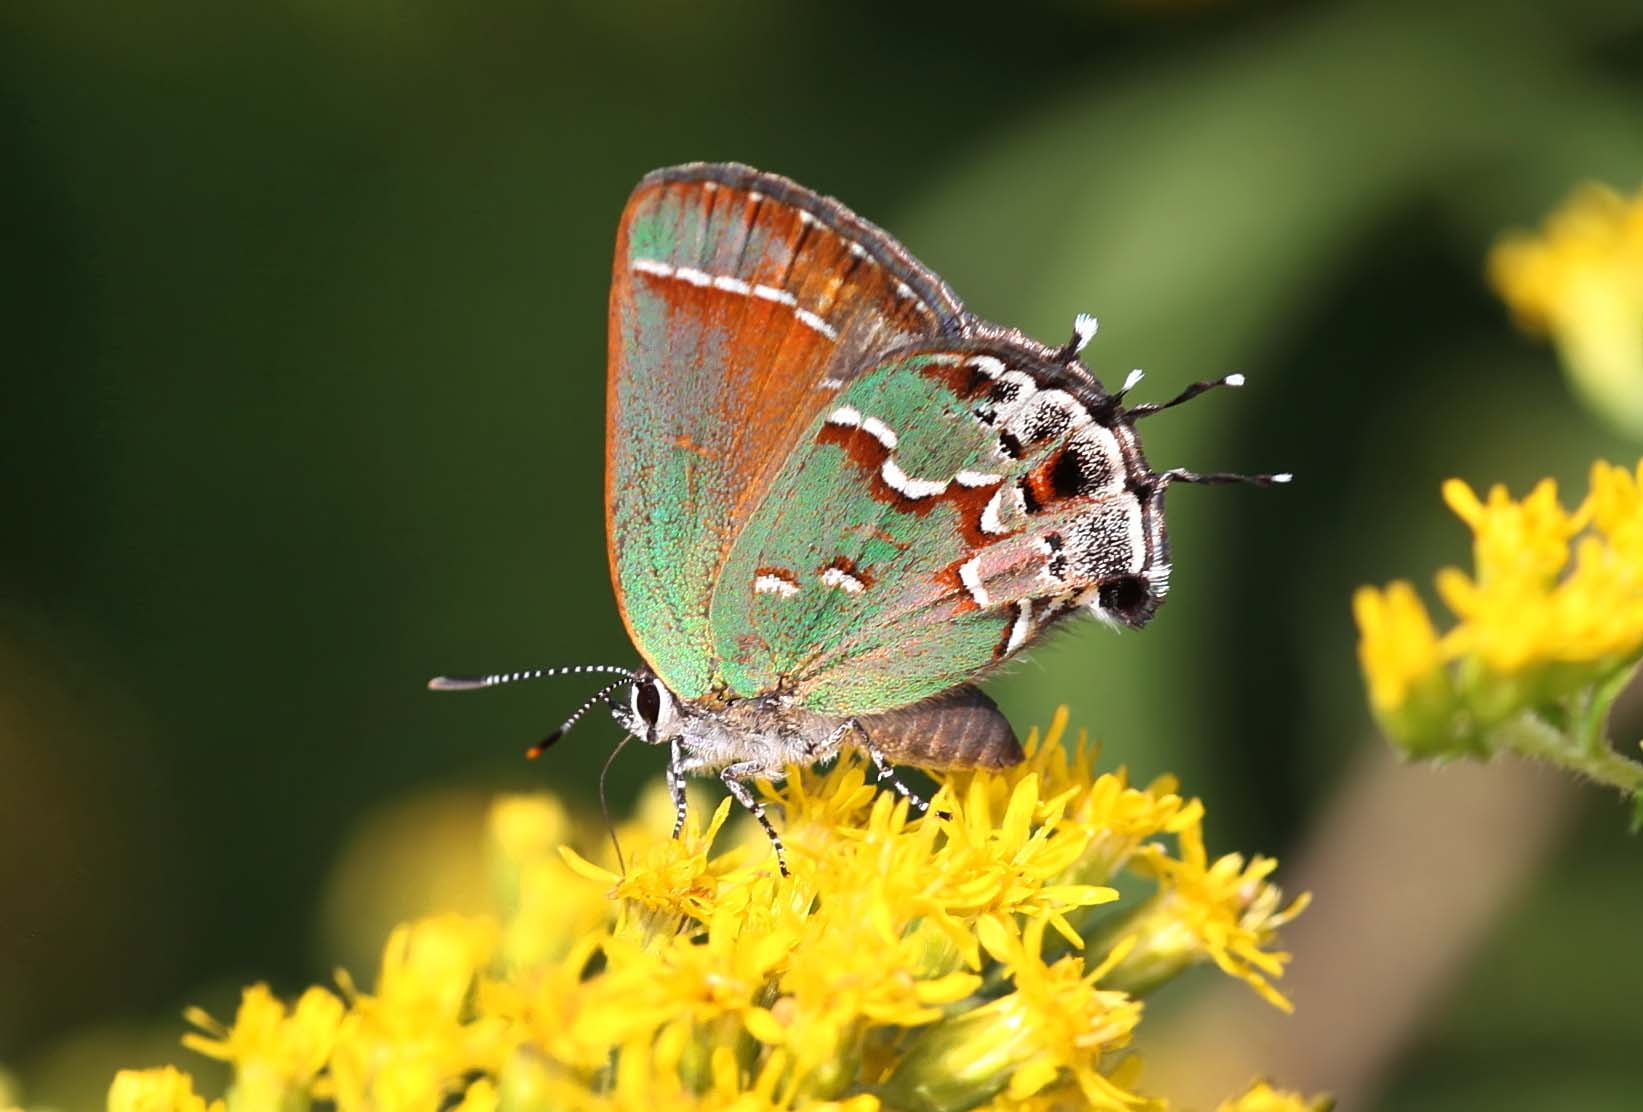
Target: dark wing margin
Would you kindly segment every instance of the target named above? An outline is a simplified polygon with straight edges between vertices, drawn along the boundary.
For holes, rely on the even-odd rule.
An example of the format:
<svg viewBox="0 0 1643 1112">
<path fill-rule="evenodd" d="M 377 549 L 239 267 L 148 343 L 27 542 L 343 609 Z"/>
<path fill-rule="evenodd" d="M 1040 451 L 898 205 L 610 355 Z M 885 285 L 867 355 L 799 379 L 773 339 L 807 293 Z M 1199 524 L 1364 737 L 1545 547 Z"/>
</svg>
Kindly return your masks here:
<svg viewBox="0 0 1643 1112">
<path fill-rule="evenodd" d="M 757 193 L 812 216 L 843 237 L 861 246 L 877 263 L 910 288 L 934 314 L 938 324 L 932 336 L 968 336 L 976 322 L 947 283 L 915 257 L 888 232 L 860 216 L 832 197 L 821 195 L 788 178 L 736 162 L 693 162 L 662 168 L 647 174 L 637 189 L 660 183 L 711 183 L 744 192 Z"/>
</svg>

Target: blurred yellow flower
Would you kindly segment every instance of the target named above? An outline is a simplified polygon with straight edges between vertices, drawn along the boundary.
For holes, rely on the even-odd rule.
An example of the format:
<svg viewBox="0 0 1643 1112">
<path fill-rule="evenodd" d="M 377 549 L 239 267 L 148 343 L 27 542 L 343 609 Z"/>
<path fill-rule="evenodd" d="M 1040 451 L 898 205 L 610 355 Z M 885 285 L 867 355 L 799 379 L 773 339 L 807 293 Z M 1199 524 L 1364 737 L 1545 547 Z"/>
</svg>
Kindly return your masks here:
<svg viewBox="0 0 1643 1112">
<path fill-rule="evenodd" d="M 1604 184 L 1588 183 L 1578 187 L 1561 207 L 1547 218 L 1540 233 L 1510 232 L 1491 251 L 1487 265 L 1491 281 L 1526 330 L 1551 335 L 1576 386 L 1596 410 L 1633 435 L 1643 435 L 1643 190 L 1627 198 Z"/>
<path fill-rule="evenodd" d="M 572 827 L 564 808 L 551 797 L 532 795 L 503 795 L 493 802 L 490 815 L 491 873 L 502 923 L 499 955 L 505 968 L 538 966 L 565 955 L 578 940 L 601 927 L 608 911 L 607 882 L 587 879 L 569 867 L 556 850 L 570 835 Z"/>
<path fill-rule="evenodd" d="M 314 987 L 289 1011 L 260 984 L 247 990 L 233 1025 L 225 1030 L 196 1010 L 186 1044 L 235 1067 L 229 1103 L 238 1108 L 305 1107 L 310 1099 L 331 1100 L 340 1111 L 433 1109 L 827 1109 L 1003 1107 L 1163 1107 L 1140 1090 L 1140 1061 L 1130 1050 L 1143 1013 L 1142 986 L 1121 983 L 1126 961 L 1157 938 L 1143 924 L 1167 915 L 1181 939 L 1171 972 L 1193 961 L 1213 961 L 1275 1002 L 1284 955 L 1268 950 L 1274 932 L 1304 901 L 1280 910 L 1269 859 L 1209 858 L 1201 840 L 1202 805 L 1179 796 L 1170 777 L 1138 790 L 1119 773 L 1097 773 L 1083 738 L 1070 755 L 1061 748 L 1064 711 L 1016 769 L 947 776 L 929 816 L 912 816 L 906 801 L 868 785 L 865 760 L 848 754 L 826 771 L 793 769 L 787 782 L 764 790 L 782 815 L 793 876 L 780 876 L 765 842 L 744 818 L 731 828 L 729 800 L 670 839 L 666 819 L 626 828 L 627 867 L 621 872 L 562 841 L 572 833 L 557 803 L 545 797 L 502 797 L 490 813 L 499 918 L 435 915 L 392 932 L 371 994 L 340 973 L 341 995 Z M 1158 891 L 1118 938 L 1085 955 L 1089 910 L 1118 901 L 1118 872 Z M 186 1075 L 172 1073 L 144 1082 L 171 1109 L 192 1096 Z M 555 923 L 554 891 L 566 923 Z"/>
<path fill-rule="evenodd" d="M 344 1012 L 343 1002 L 324 988 L 309 988 L 289 1012 L 264 984 L 258 983 L 245 989 L 232 1028 L 225 1029 L 200 1009 L 187 1009 L 186 1018 L 210 1034 L 185 1033 L 182 1043 L 201 1054 L 231 1063 L 236 1073 L 230 1095 L 236 1107 L 277 1109 L 289 1093 L 306 1094 L 331 1058 Z"/>
<path fill-rule="evenodd" d="M 1643 653 L 1643 463 L 1635 472 L 1599 461 L 1592 466 L 1588 497 L 1572 510 L 1563 505 L 1553 482 L 1545 479 L 1519 501 L 1497 484 L 1482 499 L 1460 479 L 1445 482 L 1442 497 L 1473 532 L 1473 569 L 1442 568 L 1436 575 L 1437 592 L 1457 621 L 1439 635 L 1412 586 L 1400 580 L 1383 589 L 1363 587 L 1352 600 L 1360 632 L 1359 654 L 1373 709 L 1385 730 L 1414 756 L 1485 755 L 1504 747 L 1554 761 L 1635 793 L 1643 782 L 1601 738 L 1608 705 Z"/>
<path fill-rule="evenodd" d="M 1353 609 L 1360 630 L 1359 661 L 1368 680 L 1371 703 L 1381 714 L 1395 712 L 1410 700 L 1415 690 L 1441 676 L 1444 659 L 1436 631 L 1411 583 L 1398 580 L 1382 590 L 1362 586 L 1353 597 Z"/>
<path fill-rule="evenodd" d="M 107 1105 L 108 1112 L 224 1112 L 226 1106 L 223 1100 L 208 1101 L 195 1093 L 191 1076 L 169 1065 L 163 1068 L 118 1071 L 109 1090 Z"/>
<path fill-rule="evenodd" d="M 1439 594 L 1461 623 L 1446 636 L 1446 654 L 1452 659 L 1473 655 L 1494 673 L 1511 676 L 1545 663 L 1597 661 L 1611 655 L 1626 643 L 1643 644 L 1643 622 L 1625 622 L 1635 627 L 1629 633 L 1613 619 L 1625 620 L 1625 596 L 1598 589 L 1580 566 L 1566 577 L 1571 540 L 1590 520 L 1587 504 L 1570 513 L 1558 503 L 1555 483 L 1542 480 L 1522 502 L 1513 501 L 1503 486 L 1492 487 L 1485 503 L 1463 482 L 1451 479 L 1442 487 L 1446 503 L 1473 529 L 1475 577 L 1455 568 L 1443 568 L 1436 577 Z"/>
<path fill-rule="evenodd" d="M 496 946 L 497 926 L 491 919 L 445 914 L 396 927 L 386 944 L 374 995 L 359 992 L 345 974 L 338 976 L 350 1005 L 337 1033 L 326 1082 L 318 1091 L 344 1110 L 370 1109 L 394 1112 L 440 1107 L 449 1096 L 462 1091 L 462 1083 L 471 1071 L 495 1072 L 513 1044 L 509 1023 L 500 1017 L 474 1013 L 469 1005 L 481 974 L 490 967 Z"/>
<path fill-rule="evenodd" d="M 1632 567 L 1643 566 L 1643 461 L 1633 471 L 1600 463 L 1593 467 L 1587 506 L 1592 525 L 1600 532 L 1615 556 Z"/>
<path fill-rule="evenodd" d="M 12 1073 L 0 1065 L 0 1112 L 21 1112 L 21 1099 L 18 1082 Z"/>
<path fill-rule="evenodd" d="M 497 1112 L 500 1107 L 500 1095 L 494 1081 L 489 1078 L 480 1078 L 470 1085 L 459 1102 L 452 1107 L 452 1112 Z"/>
<path fill-rule="evenodd" d="M 1307 1098 L 1298 1093 L 1275 1089 L 1263 1081 L 1254 1084 L 1246 1092 L 1235 1098 L 1224 1101 L 1218 1106 L 1216 1112 L 1326 1112 L 1333 1107 L 1333 1100 L 1321 1097 Z"/>
</svg>

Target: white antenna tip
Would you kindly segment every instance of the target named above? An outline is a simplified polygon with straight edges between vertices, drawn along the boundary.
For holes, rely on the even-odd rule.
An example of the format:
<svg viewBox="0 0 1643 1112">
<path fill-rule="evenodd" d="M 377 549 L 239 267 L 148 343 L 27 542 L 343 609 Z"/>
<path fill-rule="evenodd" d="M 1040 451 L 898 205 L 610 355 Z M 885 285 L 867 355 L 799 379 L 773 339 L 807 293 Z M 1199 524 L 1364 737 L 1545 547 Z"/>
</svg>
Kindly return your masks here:
<svg viewBox="0 0 1643 1112">
<path fill-rule="evenodd" d="M 432 691 L 461 691 L 472 690 L 492 685 L 492 677 L 468 677 L 436 676 L 427 681 L 426 688 Z"/>
<path fill-rule="evenodd" d="M 1140 383 L 1144 377 L 1144 370 L 1137 368 L 1128 373 L 1120 392 L 1127 393 Z"/>
<path fill-rule="evenodd" d="M 1269 477 L 1273 483 L 1284 484 L 1292 482 L 1294 477 L 1292 473 L 1278 473 Z"/>
<path fill-rule="evenodd" d="M 1223 378 L 1222 382 L 1225 386 L 1234 387 L 1240 387 L 1244 385 L 1246 380 L 1244 374 L 1240 373 L 1235 373 L 1227 375 Z"/>
</svg>

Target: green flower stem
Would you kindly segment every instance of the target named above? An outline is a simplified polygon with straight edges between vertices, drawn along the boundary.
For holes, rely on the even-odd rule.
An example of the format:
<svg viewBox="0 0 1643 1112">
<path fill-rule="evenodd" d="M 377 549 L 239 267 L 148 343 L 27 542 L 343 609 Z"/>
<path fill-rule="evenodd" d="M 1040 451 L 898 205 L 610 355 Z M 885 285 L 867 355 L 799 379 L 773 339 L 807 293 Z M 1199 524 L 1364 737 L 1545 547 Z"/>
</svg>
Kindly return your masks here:
<svg viewBox="0 0 1643 1112">
<path fill-rule="evenodd" d="M 1577 726 L 1566 734 L 1532 711 L 1525 711 L 1488 731 L 1492 749 L 1510 751 L 1575 771 L 1594 781 L 1614 788 L 1631 797 L 1643 796 L 1643 763 L 1628 758 L 1617 752 L 1605 742 L 1600 731 L 1593 734 Z"/>
</svg>

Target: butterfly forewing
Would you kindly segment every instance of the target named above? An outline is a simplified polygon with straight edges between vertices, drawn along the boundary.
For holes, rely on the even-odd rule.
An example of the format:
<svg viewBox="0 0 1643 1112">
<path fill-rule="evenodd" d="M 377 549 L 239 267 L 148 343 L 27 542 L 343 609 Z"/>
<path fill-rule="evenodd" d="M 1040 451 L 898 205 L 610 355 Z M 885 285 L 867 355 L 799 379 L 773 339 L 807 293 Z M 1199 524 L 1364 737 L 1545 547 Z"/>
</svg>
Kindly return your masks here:
<svg viewBox="0 0 1643 1112">
<path fill-rule="evenodd" d="M 715 650 L 733 688 L 786 685 L 812 710 L 856 714 L 904 706 L 964 682 L 1021 649 L 1059 618 L 1090 601 L 1102 585 L 1128 577 L 1167 583 L 1167 554 L 1151 518 L 1160 505 L 1132 488 L 1128 477 L 1149 472 L 1115 402 L 1078 365 L 1056 362 L 1044 348 L 998 338 L 912 345 L 873 362 L 816 414 L 738 537 L 714 597 Z"/>
<path fill-rule="evenodd" d="M 717 643 L 710 627 L 710 597 L 737 535 L 767 497 L 790 452 L 873 356 L 914 340 L 964 332 L 966 319 L 951 292 L 884 233 L 832 202 L 777 176 L 729 164 L 693 164 L 652 173 L 633 192 L 619 227 L 611 293 L 607 414 L 607 533 L 613 577 L 628 629 L 645 660 L 676 693 L 688 699 L 703 696 L 712 685 Z"/>
</svg>

